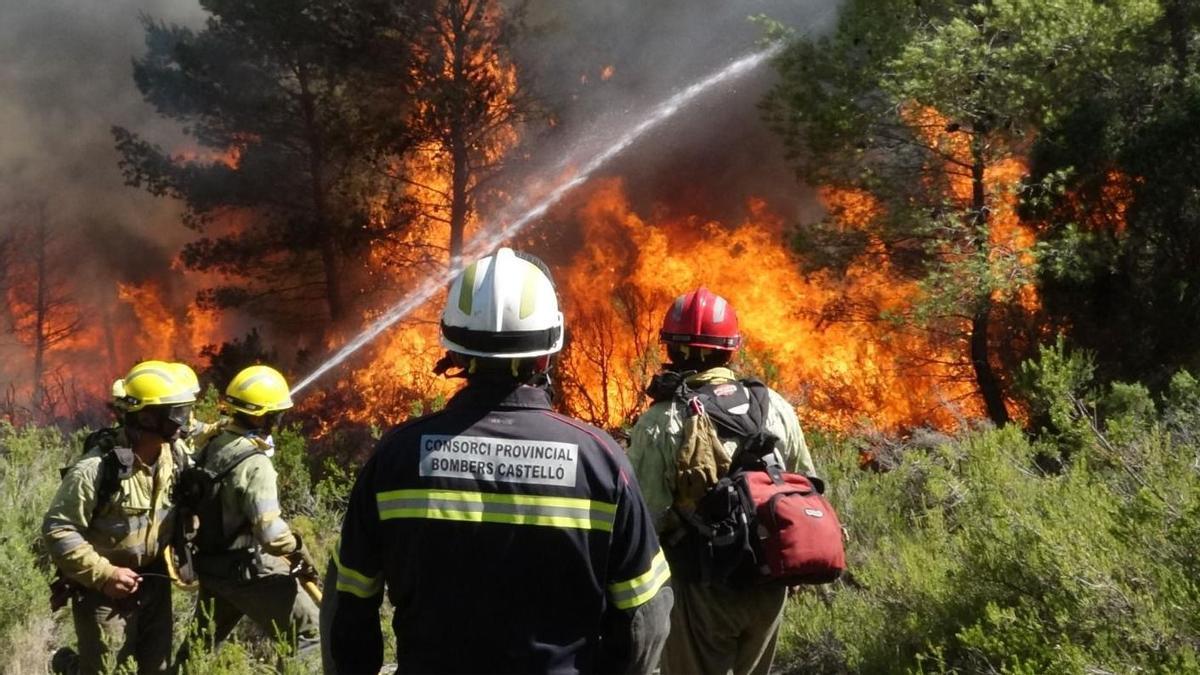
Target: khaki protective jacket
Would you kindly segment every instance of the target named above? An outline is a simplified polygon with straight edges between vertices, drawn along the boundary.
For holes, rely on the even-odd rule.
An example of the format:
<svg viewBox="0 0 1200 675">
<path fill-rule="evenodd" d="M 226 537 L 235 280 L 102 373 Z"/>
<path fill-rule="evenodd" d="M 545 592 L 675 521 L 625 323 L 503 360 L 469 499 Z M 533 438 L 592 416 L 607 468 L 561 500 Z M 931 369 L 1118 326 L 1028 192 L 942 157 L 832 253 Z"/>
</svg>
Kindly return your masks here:
<svg viewBox="0 0 1200 675">
<path fill-rule="evenodd" d="M 222 538 L 231 541 L 228 550 L 247 549 L 259 544 L 264 552 L 279 556 L 294 552 L 297 548 L 297 539 L 281 516 L 277 485 L 277 473 L 270 458 L 264 453 L 273 446 L 250 431 L 230 423 L 226 428 L 208 443 L 197 458 L 197 462 L 214 474 L 223 473 L 246 451 L 255 451 L 251 456 L 237 464 L 221 483 L 218 493 L 222 515 Z M 200 551 L 201 555 L 218 553 L 214 551 Z"/>
<path fill-rule="evenodd" d="M 149 467 L 135 456 L 130 475 L 120 479 L 118 490 L 109 497 L 109 503 L 96 512 L 103 452 L 92 448 L 68 470 L 44 518 L 42 530 L 43 541 L 53 561 L 68 578 L 90 589 L 100 589 L 114 574 L 116 567 L 143 569 L 157 561 L 170 538 L 174 514 L 170 500 L 170 493 L 176 471 L 171 445 L 163 444 L 157 462 Z M 126 445 L 127 441 L 122 430 L 118 438 L 118 447 Z"/>
<path fill-rule="evenodd" d="M 229 424 L 228 418 L 222 418 L 214 422 L 206 422 L 193 418 L 191 424 L 186 428 L 184 437 L 179 441 L 189 456 L 194 456 L 198 450 L 205 448 L 209 442 L 224 430 Z"/>
<path fill-rule="evenodd" d="M 628 455 L 651 512 L 660 526 L 672 504 L 676 487 L 677 455 L 683 440 L 684 423 L 688 414 L 687 407 L 676 401 L 661 401 L 654 404 L 639 417 L 631 432 Z M 767 430 L 781 440 L 775 449 L 788 470 L 810 475 L 815 475 L 815 468 L 801 428 L 792 405 L 774 390 L 769 390 L 770 407 L 766 423 Z M 686 381 L 691 387 L 737 381 L 737 375 L 727 367 L 717 367 L 698 373 Z M 729 455 L 736 449 L 736 442 L 725 442 L 725 450 Z"/>
</svg>

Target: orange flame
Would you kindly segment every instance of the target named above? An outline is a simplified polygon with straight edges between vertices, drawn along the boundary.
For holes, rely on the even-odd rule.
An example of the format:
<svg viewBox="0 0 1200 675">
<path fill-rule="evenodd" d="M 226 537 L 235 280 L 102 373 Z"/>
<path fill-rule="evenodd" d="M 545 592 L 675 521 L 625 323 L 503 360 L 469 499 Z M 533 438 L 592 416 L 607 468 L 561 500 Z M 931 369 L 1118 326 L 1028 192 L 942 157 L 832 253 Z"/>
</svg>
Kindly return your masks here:
<svg viewBox="0 0 1200 675">
<path fill-rule="evenodd" d="M 118 298 L 133 310 L 139 329 L 133 337 L 139 354 L 146 355 L 169 355 L 175 352 L 178 329 L 176 319 L 165 303 L 160 289 L 156 283 L 151 281 L 142 284 L 122 283 L 118 282 Z"/>
<path fill-rule="evenodd" d="M 666 308 L 675 296 L 703 284 L 727 298 L 737 311 L 745 341 L 741 364 L 760 375 L 796 403 L 803 420 L 826 428 L 849 429 L 864 421 L 889 429 L 913 424 L 953 425 L 961 415 L 975 413 L 970 384 L 955 380 L 950 355 L 933 351 L 927 340 L 879 322 L 827 322 L 823 318 L 829 306 L 856 302 L 867 316 L 903 308 L 917 290 L 882 267 L 853 266 L 842 279 L 826 273 L 806 277 L 799 272 L 798 261 L 778 235 L 783 225 L 760 205 L 752 205 L 750 219 L 733 228 L 692 218 L 650 223 L 631 209 L 619 180 L 601 182 L 577 213 L 583 241 L 592 242 L 557 270 L 571 343 L 561 365 L 566 407 L 581 417 L 611 428 L 627 422 L 646 403 L 641 390 L 658 365 L 657 331 Z M 825 192 L 831 208 L 862 214 L 874 207 L 864 194 Z"/>
</svg>

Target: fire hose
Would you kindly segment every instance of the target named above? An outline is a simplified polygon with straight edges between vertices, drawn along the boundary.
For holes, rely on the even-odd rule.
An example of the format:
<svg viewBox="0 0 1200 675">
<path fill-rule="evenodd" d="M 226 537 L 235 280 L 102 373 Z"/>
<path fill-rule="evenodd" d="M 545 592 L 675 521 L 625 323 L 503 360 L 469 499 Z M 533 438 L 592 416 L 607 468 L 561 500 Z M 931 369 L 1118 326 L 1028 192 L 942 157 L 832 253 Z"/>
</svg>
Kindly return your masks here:
<svg viewBox="0 0 1200 675">
<path fill-rule="evenodd" d="M 181 590 L 190 591 L 195 591 L 199 589 L 201 583 L 192 570 L 190 560 L 184 566 L 184 572 L 180 573 L 179 561 L 175 557 L 174 544 L 168 544 L 163 550 L 163 559 L 167 564 L 167 574 L 161 575 Z M 316 568 L 312 568 L 310 574 L 305 574 L 305 565 L 299 565 L 291 572 L 314 603 L 320 604 L 322 594 L 316 580 L 312 578 L 317 573 Z M 155 577 L 161 577 L 157 574 L 151 574 Z"/>
<path fill-rule="evenodd" d="M 179 563 L 176 559 L 173 545 L 168 544 L 164 549 L 164 557 L 167 574 L 163 575 L 179 588 L 190 592 L 198 590 L 199 582 L 189 568 L 185 573 L 181 575 Z M 319 586 L 313 578 L 294 571 L 293 574 L 303 589 L 318 606 L 322 601 L 323 595 Z M 315 568 L 312 572 L 315 576 Z M 160 576 L 153 573 L 152 576 Z"/>
<path fill-rule="evenodd" d="M 198 590 L 199 586 L 199 582 L 192 570 L 188 570 L 190 578 L 186 579 L 181 576 L 178 563 L 175 557 L 174 545 L 168 544 L 164 549 L 164 559 L 167 572 L 167 576 L 176 587 L 190 592 Z"/>
<path fill-rule="evenodd" d="M 310 579 L 301 579 L 301 586 L 316 604 L 320 605 L 322 601 L 322 591 L 314 580 Z"/>
</svg>

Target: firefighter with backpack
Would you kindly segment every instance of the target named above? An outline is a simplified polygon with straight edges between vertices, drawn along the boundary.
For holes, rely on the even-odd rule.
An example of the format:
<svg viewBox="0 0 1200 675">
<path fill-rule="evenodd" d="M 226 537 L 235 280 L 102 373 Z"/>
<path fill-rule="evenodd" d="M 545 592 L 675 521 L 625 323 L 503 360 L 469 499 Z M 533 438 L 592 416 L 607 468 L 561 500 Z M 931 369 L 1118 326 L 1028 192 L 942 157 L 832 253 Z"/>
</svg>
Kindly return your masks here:
<svg viewBox="0 0 1200 675">
<path fill-rule="evenodd" d="M 270 635 L 282 635 L 297 651 L 318 645 L 318 607 L 302 587 L 300 578 L 315 580 L 317 573 L 302 542 L 281 516 L 276 471 L 271 460 L 275 450 L 271 434 L 282 412 L 292 407 L 288 384 L 281 373 L 268 366 L 255 365 L 238 372 L 225 390 L 225 405 L 233 412 L 228 424 L 195 455 L 195 466 L 182 474 L 176 497 L 183 518 L 198 517 L 199 528 L 190 539 L 195 550 L 194 565 L 199 577 L 200 589 L 194 628 L 207 646 L 214 647 L 226 639 L 243 616 L 247 616 Z M 180 661 L 187 660 L 187 644 L 180 652 Z"/>
<path fill-rule="evenodd" d="M 133 657 L 140 673 L 168 671 L 172 642 L 171 594 L 162 554 L 172 529 L 171 491 L 176 474 L 188 462 L 177 441 L 190 416 L 195 396 L 189 385 L 178 378 L 170 363 L 149 360 L 135 365 L 114 389 L 114 408 L 121 417 L 120 426 L 92 433 L 85 442 L 85 456 L 64 471 L 62 482 L 43 520 L 43 542 L 62 576 L 53 589 L 61 599 L 70 598 L 78 646 L 77 663 L 64 666 L 82 673 L 101 673 L 106 657 L 115 647 L 117 663 Z"/>
<path fill-rule="evenodd" d="M 674 549 L 671 544 L 684 538 L 686 520 L 709 490 L 741 456 L 738 451 L 756 444 L 763 446 L 766 462 L 811 476 L 816 472 L 793 407 L 780 395 L 754 380 L 741 380 L 728 365 L 742 341 L 734 308 L 723 298 L 702 287 L 678 297 L 667 311 L 660 334 L 669 362 L 646 390 L 654 402 L 632 428 L 628 454 L 672 566 L 675 604 L 671 614 L 671 628 L 661 663 L 663 673 L 766 674 L 772 662 L 787 593 L 786 586 L 725 583 L 725 578 L 712 579 L 713 571 L 696 562 L 682 543 Z"/>
</svg>

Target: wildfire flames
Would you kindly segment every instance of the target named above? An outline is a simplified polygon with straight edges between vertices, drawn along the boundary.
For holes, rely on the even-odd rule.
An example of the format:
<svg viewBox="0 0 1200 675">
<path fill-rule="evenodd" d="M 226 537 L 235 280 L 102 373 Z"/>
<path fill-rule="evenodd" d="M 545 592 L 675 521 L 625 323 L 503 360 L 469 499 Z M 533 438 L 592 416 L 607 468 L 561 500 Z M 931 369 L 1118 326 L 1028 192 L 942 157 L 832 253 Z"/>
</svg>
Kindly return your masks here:
<svg viewBox="0 0 1200 675">
<path fill-rule="evenodd" d="M 848 429 L 864 423 L 891 430 L 920 423 L 942 427 L 979 413 L 971 383 L 957 378 L 949 354 L 934 353 L 925 337 L 879 321 L 827 321 L 828 308 L 853 303 L 863 317 L 905 307 L 917 289 L 895 277 L 887 267 L 854 266 L 840 279 L 828 274 L 804 277 L 783 236 L 783 223 L 759 200 L 750 200 L 748 220 L 731 227 L 691 217 L 654 222 L 633 211 L 618 179 L 598 182 L 569 215 L 579 230 L 563 230 L 579 241 L 557 241 L 553 232 L 534 233 L 532 250 L 548 260 L 561 293 L 569 342 L 555 373 L 564 407 L 583 418 L 611 429 L 627 422 L 647 403 L 641 391 L 659 364 L 658 327 L 674 296 L 702 284 L 727 297 L 737 310 L 746 342 L 738 364 L 765 379 L 796 403 L 804 421 L 827 428 Z M 347 419 L 383 425 L 414 412 L 413 403 L 450 395 L 458 384 L 432 376 L 432 366 L 441 353 L 437 340 L 437 299 L 424 309 L 422 318 L 380 340 L 367 364 L 334 388 L 357 392 L 359 404 L 343 414 Z M 857 193 L 825 191 L 826 206 L 849 218 L 864 217 L 875 208 L 869 196 Z"/>
<path fill-rule="evenodd" d="M 746 345 L 739 359 L 744 370 L 759 375 L 795 402 L 803 419 L 827 428 L 845 429 L 864 422 L 891 429 L 913 424 L 951 425 L 956 415 L 976 413 L 968 383 L 952 381 L 924 340 L 876 322 L 828 322 L 823 318 L 829 305 L 851 301 L 872 312 L 903 307 L 914 291 L 883 268 L 852 267 L 842 279 L 825 273 L 805 278 L 783 238 L 783 223 L 757 199 L 748 204 L 749 219 L 732 227 L 691 217 L 655 222 L 633 212 L 618 180 L 600 183 L 577 211 L 581 239 L 590 244 L 557 269 L 571 343 L 562 364 L 567 407 L 583 417 L 611 427 L 625 422 L 645 404 L 641 391 L 658 364 L 657 330 L 673 297 L 702 284 L 727 298 L 737 310 Z M 849 214 L 873 209 L 868 196 L 828 192 L 823 199 Z"/>
<path fill-rule="evenodd" d="M 725 224 L 694 217 L 659 219 L 634 211 L 619 179 L 595 182 L 569 209 L 568 220 L 578 227 L 530 233 L 527 246 L 549 261 L 560 289 L 569 335 L 556 375 L 565 409 L 610 429 L 627 423 L 647 404 L 642 390 L 662 358 L 656 334 L 663 314 L 675 295 L 703 284 L 729 299 L 738 312 L 746 342 L 737 362 L 743 371 L 760 376 L 795 403 L 804 422 L 826 428 L 849 429 L 864 424 L 891 430 L 920 424 L 945 427 L 981 412 L 971 382 L 951 365 L 956 355 L 940 352 L 922 334 L 869 318 L 905 310 L 919 289 L 895 275 L 886 264 L 853 265 L 840 277 L 827 273 L 804 276 L 785 238 L 785 224 L 760 200 L 750 199 L 744 223 Z M 373 346 L 364 361 L 303 403 L 305 410 L 338 409 L 334 419 L 377 425 L 390 424 L 452 394 L 459 384 L 431 373 L 438 357 L 437 299 Z M 118 284 L 116 293 L 137 328 L 112 336 L 108 343 L 124 345 L 110 353 L 109 363 L 126 364 L 136 357 L 192 359 L 202 346 L 228 340 L 218 319 L 195 306 L 173 307 L 155 282 Z M 372 253 L 379 280 L 395 288 L 408 288 L 446 259 L 437 252 L 446 235 L 443 204 L 405 239 L 388 243 Z M 847 227 L 863 227 L 880 209 L 868 193 L 824 188 L 820 196 L 825 208 Z M 1016 220 L 1013 196 L 994 215 L 994 244 L 1027 251 L 1033 235 Z M 421 178 L 410 188 L 420 198 L 436 205 L 449 184 L 440 157 L 431 151 L 426 165 L 407 167 Z M 988 179 L 1013 186 L 1025 168 L 1016 160 L 995 168 Z M 395 266 L 396 254 L 424 249 L 426 265 Z M 100 395 L 113 372 L 89 378 Z M 956 198 L 969 198 L 969 185 L 954 184 Z"/>
<path fill-rule="evenodd" d="M 573 414 L 610 429 L 629 423 L 647 402 L 642 390 L 663 358 L 656 332 L 673 297 L 702 285 L 729 299 L 739 316 L 745 343 L 735 362 L 742 372 L 760 377 L 791 400 L 806 424 L 845 431 L 864 425 L 892 431 L 916 425 L 947 427 L 983 413 L 972 380 L 963 376 L 962 351 L 879 317 L 906 312 L 922 291 L 891 268 L 878 242 L 871 261 L 853 264 L 843 273 L 805 273 L 787 239 L 787 224 L 761 199 L 749 198 L 742 223 L 722 223 L 695 216 L 660 217 L 634 209 L 619 178 L 594 182 L 553 215 L 554 226 L 535 228 L 513 244 L 542 256 L 551 265 L 564 307 L 568 339 L 554 374 L 561 405 Z M 182 359 L 198 366 L 201 348 L 239 337 L 226 317 L 212 313 L 153 280 L 115 283 L 102 310 L 88 313 L 81 329 L 50 346 L 46 353 L 95 401 L 104 400 L 111 379 L 138 358 Z M 317 420 L 315 432 L 321 435 L 343 422 L 384 426 L 425 410 L 452 394 L 461 382 L 432 374 L 440 355 L 437 320 L 442 298 L 434 299 L 301 399 L 302 412 Z M 380 303 L 392 301 L 445 267 L 452 210 L 453 161 L 446 139 L 435 134 L 429 144 L 389 167 L 401 188 L 376 200 L 369 225 L 389 234 L 369 252 L 369 284 L 382 290 Z M 985 178 L 990 196 L 990 250 L 997 263 L 1029 268 L 1034 234 L 1016 215 L 1016 188 L 1027 167 L 1016 157 L 989 165 Z M 818 195 L 828 214 L 842 227 L 867 231 L 882 208 L 869 193 L 824 187 Z M 902 113 L 929 145 L 960 164 L 969 160 L 968 140 L 934 110 L 914 107 Z M 517 92 L 517 70 L 486 44 L 467 63 L 487 69 L 501 85 L 491 103 L 503 108 Z M 499 162 L 517 146 L 522 130 L 505 121 L 472 142 L 478 163 Z M 238 170 L 243 146 L 221 151 L 184 151 L 175 161 L 219 162 Z M 969 205 L 973 191 L 970 175 L 948 171 L 947 199 Z M 428 64 L 453 64 L 455 51 L 434 41 L 420 47 Z M 1129 181 L 1113 175 L 1103 194 L 1119 204 L 1128 200 Z M 32 309 L 9 289 L 9 310 L 26 329 Z M 1032 313 L 1039 301 L 1031 284 L 1017 289 L 1018 303 Z M 360 326 L 334 326 L 327 348 L 334 349 Z M 455 73 L 433 69 L 413 76 L 453 79 Z M 614 77 L 615 66 L 605 65 L 597 73 L 601 81 Z M 479 224 L 472 210 L 466 223 L 467 237 Z M 362 316 L 367 323 L 386 308 L 377 305 Z M 1124 222 L 1122 205 L 1108 210 L 1112 219 Z M 417 113 L 438 120 L 438 111 L 418 106 Z M 483 24 L 498 31 L 500 18 L 488 16 Z M 407 219 L 405 228 L 386 227 L 399 216 Z M 223 225 L 239 227 L 233 216 Z M 1121 222 L 1106 225 L 1120 233 Z"/>
</svg>

